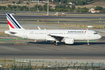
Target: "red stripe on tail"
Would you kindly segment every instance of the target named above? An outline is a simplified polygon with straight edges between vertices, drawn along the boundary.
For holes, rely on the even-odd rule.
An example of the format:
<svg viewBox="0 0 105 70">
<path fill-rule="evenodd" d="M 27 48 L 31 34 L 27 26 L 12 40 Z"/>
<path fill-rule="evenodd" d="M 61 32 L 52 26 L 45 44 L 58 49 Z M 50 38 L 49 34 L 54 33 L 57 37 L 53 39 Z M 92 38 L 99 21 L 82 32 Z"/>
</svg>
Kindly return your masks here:
<svg viewBox="0 0 105 70">
<path fill-rule="evenodd" d="M 15 29 L 14 28 L 11 23 L 7 20 L 8 24 L 12 27 L 11 28 Z"/>
</svg>

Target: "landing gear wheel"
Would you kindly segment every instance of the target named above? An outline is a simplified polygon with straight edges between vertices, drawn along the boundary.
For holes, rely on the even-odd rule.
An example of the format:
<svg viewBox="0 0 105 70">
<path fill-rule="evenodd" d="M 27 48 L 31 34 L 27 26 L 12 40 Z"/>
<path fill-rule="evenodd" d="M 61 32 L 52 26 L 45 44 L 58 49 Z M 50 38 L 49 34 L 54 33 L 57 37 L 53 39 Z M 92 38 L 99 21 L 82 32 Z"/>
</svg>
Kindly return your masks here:
<svg viewBox="0 0 105 70">
<path fill-rule="evenodd" d="M 55 46 L 56 42 L 56 41 L 54 41 L 53 43 Z"/>
<path fill-rule="evenodd" d="M 55 45 L 57 46 L 58 45 L 57 41 Z"/>
<path fill-rule="evenodd" d="M 55 41 L 52 43 L 57 46 L 59 44 Z"/>
</svg>

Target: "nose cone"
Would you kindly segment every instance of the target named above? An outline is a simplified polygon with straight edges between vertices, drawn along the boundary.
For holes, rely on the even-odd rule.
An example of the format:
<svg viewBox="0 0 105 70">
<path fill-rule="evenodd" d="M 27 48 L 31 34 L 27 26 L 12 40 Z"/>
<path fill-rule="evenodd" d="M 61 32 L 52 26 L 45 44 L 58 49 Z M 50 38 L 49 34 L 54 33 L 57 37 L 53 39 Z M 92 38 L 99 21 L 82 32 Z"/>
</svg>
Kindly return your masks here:
<svg viewBox="0 0 105 70">
<path fill-rule="evenodd" d="M 98 35 L 99 40 L 101 38 L 103 37 L 100 35 Z"/>
</svg>

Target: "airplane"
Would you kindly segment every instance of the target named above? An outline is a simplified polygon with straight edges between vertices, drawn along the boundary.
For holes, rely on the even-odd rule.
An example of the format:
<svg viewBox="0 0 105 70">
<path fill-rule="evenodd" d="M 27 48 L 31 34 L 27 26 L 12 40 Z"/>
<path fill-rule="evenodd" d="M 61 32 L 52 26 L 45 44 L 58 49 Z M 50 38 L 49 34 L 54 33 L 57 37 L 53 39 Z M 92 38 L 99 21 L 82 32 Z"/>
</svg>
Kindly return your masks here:
<svg viewBox="0 0 105 70">
<path fill-rule="evenodd" d="M 17 21 L 11 14 L 6 14 L 7 22 L 8 22 L 9 30 L 6 30 L 5 33 L 8 34 L 15 36 L 21 37 L 24 38 L 32 39 L 37 40 L 52 41 L 54 45 L 58 45 L 58 42 L 65 42 L 65 44 L 75 44 L 73 43 L 77 40 L 84 40 L 82 41 L 87 40 L 87 44 L 89 45 L 89 40 L 96 40 L 101 38 L 102 36 L 97 33 L 96 31 L 90 30 L 73 30 L 65 29 L 67 30 L 61 29 L 51 29 L 49 30 L 45 29 L 41 29 L 39 26 L 38 29 L 34 30 L 24 29 Z"/>
</svg>

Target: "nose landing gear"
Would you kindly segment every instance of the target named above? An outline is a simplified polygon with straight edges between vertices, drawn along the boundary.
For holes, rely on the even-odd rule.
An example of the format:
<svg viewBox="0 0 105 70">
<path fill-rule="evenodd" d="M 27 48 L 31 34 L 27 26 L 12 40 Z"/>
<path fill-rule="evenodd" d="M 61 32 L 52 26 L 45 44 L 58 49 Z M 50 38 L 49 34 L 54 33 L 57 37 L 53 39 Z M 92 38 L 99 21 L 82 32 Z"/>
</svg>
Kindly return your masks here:
<svg viewBox="0 0 105 70">
<path fill-rule="evenodd" d="M 87 43 L 89 47 L 89 40 L 87 40 Z"/>
</svg>

